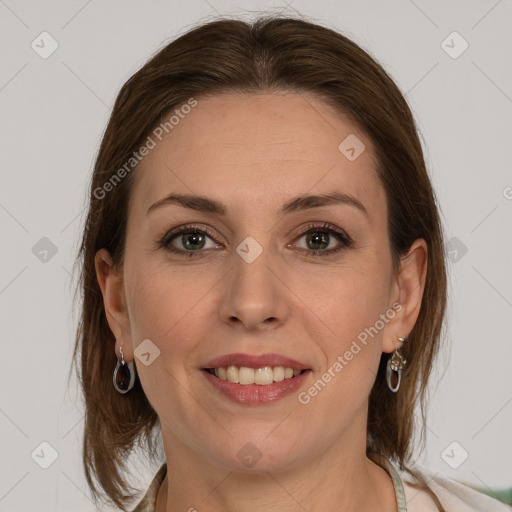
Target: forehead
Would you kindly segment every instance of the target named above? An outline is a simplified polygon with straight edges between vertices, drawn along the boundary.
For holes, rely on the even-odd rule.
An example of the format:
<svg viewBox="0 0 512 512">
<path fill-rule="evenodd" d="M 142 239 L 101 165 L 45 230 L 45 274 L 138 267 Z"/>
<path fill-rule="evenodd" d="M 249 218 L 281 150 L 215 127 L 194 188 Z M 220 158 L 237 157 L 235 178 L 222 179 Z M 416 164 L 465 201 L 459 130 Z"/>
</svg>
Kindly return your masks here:
<svg viewBox="0 0 512 512">
<path fill-rule="evenodd" d="M 134 209 L 147 209 L 154 202 L 171 192 L 193 193 L 218 199 L 240 208 L 274 206 L 278 208 L 286 197 L 307 193 L 328 193 L 334 190 L 358 197 L 369 209 L 383 207 L 384 193 L 375 171 L 375 156 L 372 142 L 356 124 L 313 94 L 282 92 L 275 93 L 241 94 L 235 93 L 197 98 L 197 105 L 175 117 L 160 140 L 151 134 L 156 144 L 139 166 L 132 196 Z"/>
</svg>

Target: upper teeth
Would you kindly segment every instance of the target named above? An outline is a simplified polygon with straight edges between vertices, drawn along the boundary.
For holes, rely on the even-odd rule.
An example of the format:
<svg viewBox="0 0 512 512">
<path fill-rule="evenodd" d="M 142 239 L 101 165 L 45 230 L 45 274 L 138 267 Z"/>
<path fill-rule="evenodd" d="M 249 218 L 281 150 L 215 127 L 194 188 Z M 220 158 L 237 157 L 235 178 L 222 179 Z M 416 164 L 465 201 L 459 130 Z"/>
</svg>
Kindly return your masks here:
<svg viewBox="0 0 512 512">
<path fill-rule="evenodd" d="M 289 379 L 301 373 L 301 370 L 294 370 L 291 368 L 279 366 L 274 367 L 268 366 L 255 369 L 247 367 L 240 367 L 233 365 L 226 367 L 219 367 L 214 369 L 214 374 L 221 379 L 234 383 L 245 385 L 255 384 L 260 385 L 267 385 L 273 382 L 279 382 L 285 379 Z"/>
</svg>

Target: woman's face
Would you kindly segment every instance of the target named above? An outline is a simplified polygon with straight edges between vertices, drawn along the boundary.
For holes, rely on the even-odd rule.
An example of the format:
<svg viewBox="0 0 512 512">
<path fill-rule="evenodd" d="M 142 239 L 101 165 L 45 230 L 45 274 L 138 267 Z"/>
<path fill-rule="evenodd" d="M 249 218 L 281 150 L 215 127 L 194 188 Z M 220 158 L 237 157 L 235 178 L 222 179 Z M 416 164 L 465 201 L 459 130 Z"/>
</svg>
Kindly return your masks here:
<svg viewBox="0 0 512 512">
<path fill-rule="evenodd" d="M 360 129 L 313 95 L 293 93 L 228 94 L 202 99 L 159 140 L 139 166 L 129 205 L 124 265 L 121 275 L 110 269 L 105 302 L 111 327 L 128 361 L 135 358 L 138 377 L 148 398 L 161 420 L 164 442 L 176 452 L 231 470 L 273 470 L 312 461 L 319 453 L 365 448 L 368 398 L 382 353 L 398 348 L 397 336 L 407 337 L 416 318 L 421 268 L 413 261 L 403 278 L 393 270 L 387 225 L 386 196 L 376 174 L 373 144 Z M 294 378 L 278 367 L 306 370 Z M 223 367 L 215 377 L 205 368 Z M 229 382 L 255 378 L 259 384 Z M 165 199 L 170 194 L 181 196 L 185 200 Z M 329 200 L 309 196 L 333 196 Z"/>
</svg>

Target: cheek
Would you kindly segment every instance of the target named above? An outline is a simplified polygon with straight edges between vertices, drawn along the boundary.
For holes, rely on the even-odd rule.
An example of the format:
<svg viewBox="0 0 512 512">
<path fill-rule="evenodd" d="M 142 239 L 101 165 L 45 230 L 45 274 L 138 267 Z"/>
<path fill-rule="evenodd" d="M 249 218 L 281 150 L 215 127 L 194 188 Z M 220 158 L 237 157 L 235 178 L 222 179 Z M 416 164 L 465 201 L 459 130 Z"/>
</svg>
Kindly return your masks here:
<svg viewBox="0 0 512 512">
<path fill-rule="evenodd" d="M 149 401 L 165 422 L 165 411 L 174 411 L 173 414 L 192 422 L 200 421 L 196 416 L 199 412 L 189 406 L 190 396 L 187 391 L 191 378 L 197 378 L 198 369 L 192 362 L 201 340 L 207 339 L 210 326 L 207 321 L 204 308 L 208 301 L 208 293 L 213 284 L 196 278 L 193 273 L 182 272 L 159 266 L 141 265 L 143 271 L 139 269 L 132 272 L 128 290 L 131 332 L 136 358 L 137 373 Z M 150 346 L 150 365 L 145 363 L 138 345 L 148 338 L 151 342 Z M 179 429 L 181 424 L 171 421 L 173 430 Z"/>
<path fill-rule="evenodd" d="M 192 332 L 191 326 L 199 326 L 193 317 L 195 312 L 201 310 L 201 302 L 207 300 L 208 291 L 212 285 L 197 277 L 193 272 L 187 272 L 179 268 L 173 269 L 159 265 L 151 269 L 148 265 L 143 269 L 135 269 L 127 294 L 129 298 L 129 311 L 132 333 L 135 337 L 135 345 L 143 339 L 149 338 L 162 343 L 171 343 L 173 339 L 191 338 L 186 334 Z"/>
<path fill-rule="evenodd" d="M 322 331 L 329 333 L 324 337 L 316 337 L 318 346 L 323 351 L 323 363 L 317 375 L 321 380 L 314 389 L 306 390 L 310 398 L 321 394 L 322 398 L 316 403 L 330 403 L 337 409 L 352 413 L 363 405 L 374 383 L 382 353 L 382 339 L 387 323 L 393 318 L 388 314 L 390 290 L 389 285 L 389 276 L 376 268 L 370 268 L 366 271 L 349 269 L 330 280 L 324 297 L 317 295 L 316 313 L 322 320 L 327 328 Z M 309 400 L 306 395 L 303 400 Z"/>
<path fill-rule="evenodd" d="M 390 295 L 389 276 L 377 268 L 359 269 L 353 267 L 345 269 L 338 275 L 333 275 L 326 281 L 323 295 L 317 294 L 316 299 L 316 308 L 321 311 L 326 323 L 329 327 L 333 338 L 339 343 L 343 340 L 343 345 L 353 339 L 357 338 L 358 334 L 373 326 L 386 311 L 389 306 Z"/>
</svg>

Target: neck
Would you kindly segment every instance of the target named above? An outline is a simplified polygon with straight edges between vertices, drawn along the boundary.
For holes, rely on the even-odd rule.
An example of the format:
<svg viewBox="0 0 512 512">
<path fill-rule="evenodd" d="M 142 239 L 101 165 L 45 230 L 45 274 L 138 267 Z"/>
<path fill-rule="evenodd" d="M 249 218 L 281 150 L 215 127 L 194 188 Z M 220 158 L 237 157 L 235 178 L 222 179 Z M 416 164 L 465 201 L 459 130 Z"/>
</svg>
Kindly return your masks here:
<svg viewBox="0 0 512 512">
<path fill-rule="evenodd" d="M 385 470 L 366 457 L 366 438 L 348 437 L 353 441 L 346 446 L 340 443 L 322 453 L 282 471 L 239 472 L 220 467 L 215 461 L 208 460 L 182 443 L 167 429 L 163 433 L 167 464 L 167 474 L 158 492 L 156 512 L 254 512 L 264 510 L 284 512 L 302 510 L 317 512 L 328 510 L 396 512 L 397 508 L 392 480 Z"/>
</svg>

